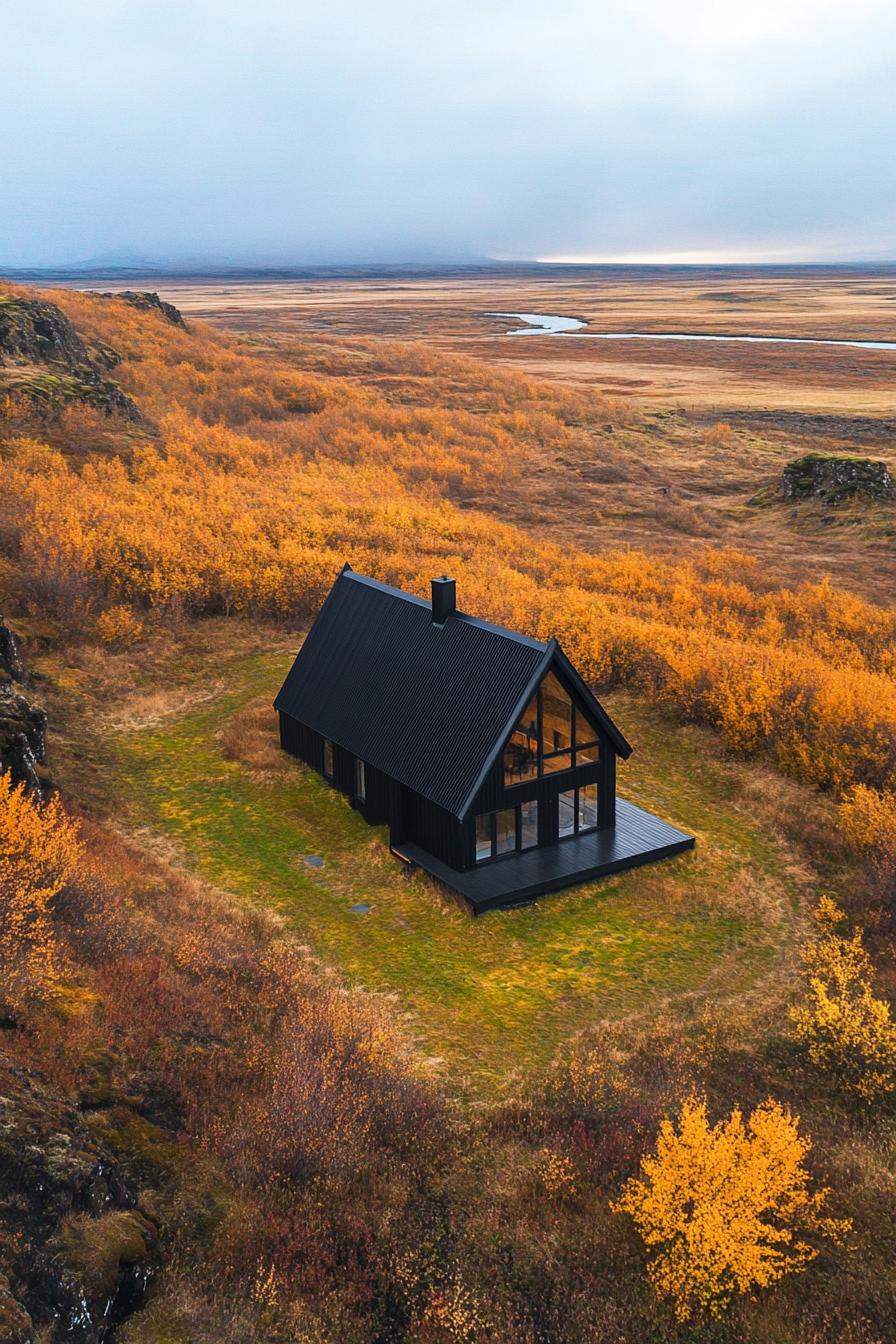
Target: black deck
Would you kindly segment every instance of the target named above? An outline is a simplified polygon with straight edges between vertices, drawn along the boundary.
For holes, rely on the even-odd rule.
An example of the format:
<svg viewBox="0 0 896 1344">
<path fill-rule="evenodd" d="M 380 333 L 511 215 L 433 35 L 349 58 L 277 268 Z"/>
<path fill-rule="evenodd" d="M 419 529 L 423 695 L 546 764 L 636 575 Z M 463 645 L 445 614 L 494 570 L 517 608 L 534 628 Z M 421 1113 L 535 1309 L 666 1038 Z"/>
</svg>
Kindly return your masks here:
<svg viewBox="0 0 896 1344">
<path fill-rule="evenodd" d="M 505 857 L 464 872 L 453 869 L 414 843 L 395 845 L 396 852 L 463 896 L 471 905 L 475 914 L 528 901 L 543 894 L 668 857 L 693 848 L 695 839 L 630 802 L 617 798 L 617 823 L 613 829 L 567 838 L 553 845 Z"/>
</svg>

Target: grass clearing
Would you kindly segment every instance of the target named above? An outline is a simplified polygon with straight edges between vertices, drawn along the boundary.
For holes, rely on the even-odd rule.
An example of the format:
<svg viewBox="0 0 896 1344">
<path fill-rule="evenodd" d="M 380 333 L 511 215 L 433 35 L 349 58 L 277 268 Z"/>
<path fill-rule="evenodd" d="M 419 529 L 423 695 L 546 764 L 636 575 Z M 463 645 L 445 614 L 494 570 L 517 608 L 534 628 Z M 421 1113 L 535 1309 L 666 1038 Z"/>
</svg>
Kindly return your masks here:
<svg viewBox="0 0 896 1344">
<path fill-rule="evenodd" d="M 744 994 L 775 969 L 799 909 L 799 884 L 783 846 L 738 804 L 741 769 L 707 748 L 708 735 L 670 725 L 665 717 L 616 696 L 616 713 L 639 747 L 622 778 L 623 792 L 698 834 L 696 853 L 556 894 L 522 910 L 491 913 L 477 921 L 421 873 L 410 877 L 388 851 L 385 831 L 373 829 L 316 775 L 288 759 L 267 775 L 223 755 L 218 735 L 234 714 L 264 697 L 269 702 L 290 661 L 280 652 L 232 659 L 222 671 L 227 690 L 188 709 L 119 733 L 112 739 L 114 784 L 129 826 L 165 836 L 189 868 L 240 897 L 278 910 L 316 953 L 355 983 L 397 995 L 428 1050 L 458 1076 L 488 1087 L 514 1069 L 547 1063 L 564 1039 L 599 1020 L 658 1010 L 670 997 Z M 366 914 L 351 911 L 359 903 L 371 906 Z"/>
</svg>

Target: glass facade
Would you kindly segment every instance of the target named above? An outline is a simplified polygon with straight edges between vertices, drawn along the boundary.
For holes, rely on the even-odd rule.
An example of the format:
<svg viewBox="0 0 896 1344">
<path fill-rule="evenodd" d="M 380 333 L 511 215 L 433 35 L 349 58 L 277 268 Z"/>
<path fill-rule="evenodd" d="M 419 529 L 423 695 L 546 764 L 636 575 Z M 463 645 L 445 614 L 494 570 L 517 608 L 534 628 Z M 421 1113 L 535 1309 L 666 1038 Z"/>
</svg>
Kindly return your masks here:
<svg viewBox="0 0 896 1344">
<path fill-rule="evenodd" d="M 492 832 L 493 814 L 485 814 L 476 817 L 476 863 L 482 862 L 492 857 Z"/>
<path fill-rule="evenodd" d="M 480 863 L 522 850 L 533 848 L 538 844 L 538 802 L 532 801 L 518 807 L 476 816 L 475 849 L 476 862 Z"/>
<path fill-rule="evenodd" d="M 559 751 L 568 751 L 572 746 L 573 727 L 572 722 L 573 708 L 571 699 L 553 672 L 549 672 L 541 684 L 542 716 L 541 741 L 543 755 Z"/>
<path fill-rule="evenodd" d="M 519 809 L 520 817 L 520 848 L 523 850 L 536 847 L 538 843 L 538 802 L 533 800 L 522 804 Z"/>
<path fill-rule="evenodd" d="M 505 748 L 504 755 L 504 772 L 506 784 L 515 784 L 537 778 L 538 772 L 538 697 L 536 693 L 524 712 Z"/>
<path fill-rule="evenodd" d="M 559 794 L 559 819 L 558 832 L 560 838 L 596 829 L 598 824 L 598 784 L 591 784 L 567 791 Z"/>
<path fill-rule="evenodd" d="M 496 852 L 498 856 L 512 852 L 516 849 L 516 809 L 506 809 L 495 813 L 496 839 Z"/>
<path fill-rule="evenodd" d="M 597 829 L 598 819 L 598 784 L 593 784 L 580 787 L 577 791 L 577 831 Z"/>
<path fill-rule="evenodd" d="M 598 761 L 599 737 L 597 728 L 578 707 L 555 674 L 549 671 L 521 717 L 505 747 L 504 754 L 504 785 L 508 787 Z"/>
<path fill-rule="evenodd" d="M 355 771 L 355 795 L 357 799 L 362 802 L 366 801 L 366 780 L 365 763 L 361 760 L 356 760 Z"/>
<path fill-rule="evenodd" d="M 574 834 L 576 829 L 576 790 L 560 793 L 558 798 L 559 808 L 559 820 L 558 833 L 561 838 Z"/>
</svg>

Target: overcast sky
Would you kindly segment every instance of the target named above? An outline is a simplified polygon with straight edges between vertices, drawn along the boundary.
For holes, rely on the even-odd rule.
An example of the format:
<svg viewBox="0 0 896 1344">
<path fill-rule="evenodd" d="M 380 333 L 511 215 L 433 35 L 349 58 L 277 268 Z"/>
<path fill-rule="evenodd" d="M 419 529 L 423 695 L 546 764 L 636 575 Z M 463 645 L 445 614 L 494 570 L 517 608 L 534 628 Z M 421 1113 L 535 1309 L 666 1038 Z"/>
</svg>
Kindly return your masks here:
<svg viewBox="0 0 896 1344">
<path fill-rule="evenodd" d="M 711 260 L 896 259 L 896 0 L 309 0 L 1 0 L 0 266 L 70 263 L 108 253 L 187 261 L 303 263 L 547 258 Z"/>
</svg>

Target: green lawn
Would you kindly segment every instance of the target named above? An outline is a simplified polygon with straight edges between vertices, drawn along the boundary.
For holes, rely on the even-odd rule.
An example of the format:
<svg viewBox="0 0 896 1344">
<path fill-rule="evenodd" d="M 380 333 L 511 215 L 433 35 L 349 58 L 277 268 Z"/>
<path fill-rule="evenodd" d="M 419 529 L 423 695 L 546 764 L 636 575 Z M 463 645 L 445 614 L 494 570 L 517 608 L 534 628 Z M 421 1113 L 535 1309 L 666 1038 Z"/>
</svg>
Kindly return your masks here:
<svg viewBox="0 0 896 1344">
<path fill-rule="evenodd" d="M 744 991 L 772 967 L 790 920 L 750 919 L 718 897 L 746 867 L 780 885 L 788 911 L 796 898 L 784 875 L 786 855 L 731 802 L 737 773 L 698 737 L 619 697 L 613 702 L 623 727 L 638 749 L 619 781 L 624 792 L 698 834 L 696 853 L 545 898 L 532 907 L 471 918 L 422 875 L 410 877 L 388 851 L 385 831 L 373 830 L 316 776 L 291 761 L 272 783 L 221 757 L 214 735 L 235 711 L 262 695 L 273 697 L 290 660 L 278 654 L 236 658 L 221 669 L 229 689 L 196 709 L 114 738 L 116 794 L 128 800 L 128 823 L 149 828 L 175 842 L 190 868 L 242 898 L 278 909 L 317 953 L 357 983 L 396 994 L 418 1028 L 426 1050 L 459 1074 L 486 1083 L 517 1067 L 547 1062 L 563 1039 L 592 1022 L 657 1007 L 667 996 L 701 990 L 714 995 Z M 350 911 L 360 901 L 372 907 L 367 914 Z M 307 865 L 308 854 L 323 858 L 323 867 Z"/>
</svg>

